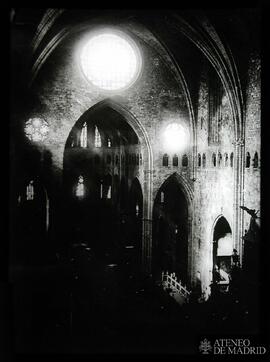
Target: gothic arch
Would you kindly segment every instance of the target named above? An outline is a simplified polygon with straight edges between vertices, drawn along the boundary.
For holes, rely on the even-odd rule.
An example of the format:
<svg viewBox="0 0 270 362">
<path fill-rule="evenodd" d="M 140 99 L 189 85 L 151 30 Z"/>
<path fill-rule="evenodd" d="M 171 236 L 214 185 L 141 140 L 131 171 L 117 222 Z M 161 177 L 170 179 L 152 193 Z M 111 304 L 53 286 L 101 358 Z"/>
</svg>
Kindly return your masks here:
<svg viewBox="0 0 270 362">
<path fill-rule="evenodd" d="M 99 28 L 103 22 L 97 13 L 91 17 L 82 20 L 80 24 L 76 23 L 72 26 L 63 26 L 55 30 L 55 23 L 69 10 L 65 9 L 48 9 L 40 22 L 32 43 L 32 61 L 30 75 L 29 87 L 31 87 L 40 70 L 46 62 L 51 53 L 69 36 L 82 29 L 86 31 L 92 30 L 91 21 Z M 196 158 L 196 141 L 197 143 L 195 114 L 190 92 L 184 75 L 180 67 L 174 57 L 173 53 L 157 34 L 150 30 L 139 19 L 135 21 L 131 20 L 127 23 L 119 15 L 119 21 L 116 26 L 114 19 L 112 25 L 137 37 L 146 43 L 156 51 L 171 70 L 175 79 L 182 89 L 184 94 L 187 107 L 189 124 L 192 136 L 194 146 L 191 151 L 192 153 L 191 170 L 195 175 L 195 165 L 194 158 Z M 47 45 L 41 47 L 42 43 Z"/>
<path fill-rule="evenodd" d="M 176 172 L 171 175 L 164 181 L 159 184 L 155 192 L 154 197 L 155 201 L 153 205 L 153 223 L 155 217 L 154 213 L 154 209 L 156 206 L 158 193 L 162 189 L 172 181 L 178 186 L 179 190 L 183 195 L 185 199 L 186 203 L 187 211 L 187 283 L 190 284 L 192 283 L 192 261 L 193 257 L 192 234 L 193 207 L 193 191 L 186 179 Z"/>
<path fill-rule="evenodd" d="M 96 112 L 105 108 L 109 108 L 119 113 L 135 132 L 139 140 L 142 149 L 144 161 L 142 165 L 143 171 L 139 180 L 141 185 L 143 185 L 142 191 L 143 197 L 143 213 L 142 217 L 143 221 L 142 261 L 143 267 L 148 268 L 151 239 L 151 223 L 150 221 L 152 213 L 152 206 L 153 202 L 152 195 L 153 160 L 152 149 L 148 135 L 145 129 L 141 123 L 130 111 L 117 101 L 119 97 L 113 97 L 102 100 L 94 105 L 85 112 L 84 112 L 71 129 L 65 145 L 65 149 L 63 157 L 63 163 L 64 165 L 65 152 L 69 143 L 72 132 L 75 128 L 82 125 L 87 120 Z"/>
<path fill-rule="evenodd" d="M 227 218 L 221 213 L 215 220 L 213 226 L 211 236 L 212 234 L 212 240 L 211 255 L 210 264 L 212 267 L 212 282 L 219 284 L 220 279 L 220 275 L 225 276 L 227 275 L 227 283 L 229 283 L 229 275 L 231 272 L 231 257 L 233 253 L 233 247 L 234 249 L 232 234 L 232 229 L 230 224 Z M 222 274 L 219 273 L 222 272 Z"/>
<path fill-rule="evenodd" d="M 211 234 L 211 240 L 213 240 L 214 236 L 214 231 L 217 224 L 220 219 L 224 218 L 230 227 L 232 231 L 232 227 L 230 223 L 230 218 L 229 218 L 223 213 L 221 214 L 219 214 L 215 219 L 212 225 Z"/>
<path fill-rule="evenodd" d="M 46 259 L 51 251 L 50 246 L 48 243 L 48 237 L 50 230 L 50 202 L 47 190 L 39 176 L 28 176 L 19 184 L 16 194 L 16 208 L 15 215 L 14 238 L 24 242 L 18 243 L 18 257 L 22 258 L 22 262 L 30 263 L 41 263 L 46 262 Z"/>
<path fill-rule="evenodd" d="M 192 205 L 194 197 L 194 192 L 191 186 L 188 182 L 183 176 L 176 172 L 173 173 L 173 174 L 168 177 L 165 181 L 160 181 L 157 186 L 156 190 L 154 192 L 153 199 L 155 199 L 160 188 L 167 183 L 173 178 L 175 178 L 179 185 L 179 186 L 185 195 L 186 198 L 190 206 Z"/>
</svg>

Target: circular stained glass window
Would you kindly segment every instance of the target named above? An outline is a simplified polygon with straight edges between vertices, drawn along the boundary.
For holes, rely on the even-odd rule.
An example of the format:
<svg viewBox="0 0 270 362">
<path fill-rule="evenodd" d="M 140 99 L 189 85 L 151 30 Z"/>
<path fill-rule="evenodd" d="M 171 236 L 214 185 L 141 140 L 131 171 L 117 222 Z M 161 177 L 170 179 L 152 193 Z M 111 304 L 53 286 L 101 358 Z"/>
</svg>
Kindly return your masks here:
<svg viewBox="0 0 270 362">
<path fill-rule="evenodd" d="M 121 90 L 126 88 L 133 84 L 138 78 L 141 68 L 141 55 L 135 43 L 122 33 L 104 32 L 93 36 L 87 41 L 82 49 L 80 58 L 82 69 L 84 74 L 91 83 L 101 89 L 111 91 Z"/>
<path fill-rule="evenodd" d="M 46 138 L 48 134 L 49 128 L 48 124 L 44 119 L 38 118 L 32 118 L 27 121 L 26 121 L 24 130 L 27 137 L 32 141 L 37 142 L 44 141 Z"/>
<path fill-rule="evenodd" d="M 181 125 L 177 123 L 170 123 L 166 128 L 164 134 L 164 145 L 166 149 L 167 150 L 173 152 L 179 151 L 183 149 L 187 146 L 189 138 L 189 135 L 187 129 Z"/>
</svg>

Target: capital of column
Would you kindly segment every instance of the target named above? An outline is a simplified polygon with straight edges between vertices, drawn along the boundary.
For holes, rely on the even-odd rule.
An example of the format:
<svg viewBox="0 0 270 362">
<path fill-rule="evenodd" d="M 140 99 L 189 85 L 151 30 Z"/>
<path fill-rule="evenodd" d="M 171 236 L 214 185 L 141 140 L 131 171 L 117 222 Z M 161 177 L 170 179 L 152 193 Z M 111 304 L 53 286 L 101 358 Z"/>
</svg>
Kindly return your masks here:
<svg viewBox="0 0 270 362">
<path fill-rule="evenodd" d="M 245 143 L 245 142 L 244 138 L 241 137 L 237 139 L 238 140 L 233 141 L 233 144 L 237 146 L 243 147 Z"/>
</svg>

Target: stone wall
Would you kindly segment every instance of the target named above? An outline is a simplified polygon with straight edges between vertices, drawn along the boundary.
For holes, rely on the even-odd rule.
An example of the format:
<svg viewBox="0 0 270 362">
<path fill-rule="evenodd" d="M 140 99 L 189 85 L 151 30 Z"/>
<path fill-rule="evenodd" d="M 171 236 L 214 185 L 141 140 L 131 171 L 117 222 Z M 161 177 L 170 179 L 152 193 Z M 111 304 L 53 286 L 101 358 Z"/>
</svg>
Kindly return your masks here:
<svg viewBox="0 0 270 362">
<path fill-rule="evenodd" d="M 218 78 L 214 80 L 219 88 L 220 98 L 214 110 L 209 111 L 209 93 L 213 77 L 217 77 L 207 62 L 203 65 L 197 99 L 193 104 L 198 104 L 196 126 L 196 140 L 192 140 L 193 132 L 185 92 L 164 59 L 151 47 L 134 35 L 134 38 L 141 50 L 143 59 L 143 69 L 139 80 L 127 90 L 114 94 L 103 92 L 94 87 L 87 81 L 82 73 L 79 62 L 79 50 L 85 34 L 78 32 L 69 36 L 55 49 L 41 69 L 32 86 L 31 93 L 36 96 L 32 106 L 22 115 L 17 115 L 23 125 L 25 119 L 37 116 L 45 118 L 49 125 L 49 134 L 43 144 L 33 144 L 25 139 L 21 149 L 39 150 L 41 164 L 44 169 L 44 154 L 49 155 L 51 160 L 50 178 L 46 175 L 51 188 L 50 197 L 55 198 L 62 185 L 63 156 L 67 138 L 73 126 L 84 113 L 99 102 L 109 99 L 122 107 L 136 119 L 147 136 L 150 146 L 151 158 L 145 140 L 141 140 L 143 165 L 137 174 L 142 186 L 144 197 L 151 209 L 157 192 L 166 179 L 174 173 L 178 174 L 183 187 L 193 198 L 188 200 L 190 212 L 189 219 L 192 227 L 190 236 L 189 263 L 192 282 L 196 284 L 196 276 L 200 276 L 202 289 L 208 297 L 212 273 L 212 246 L 214 225 L 221 215 L 225 216 L 234 234 L 234 215 L 235 167 L 230 165 L 230 154 L 235 152 L 234 124 L 227 96 Z M 249 71 L 247 75 L 245 134 L 245 152 L 251 152 L 251 167 L 245 168 L 244 183 L 244 196 L 245 206 L 256 210 L 260 208 L 260 67 L 258 55 L 253 54 L 250 59 Z M 178 154 L 179 166 L 172 166 L 172 154 L 169 154 L 163 144 L 163 136 L 165 127 L 172 122 L 179 122 L 189 130 L 190 138 L 189 147 Z M 215 123 L 218 133 L 218 140 L 212 142 L 209 138 L 209 124 Z M 149 254 L 151 231 L 151 214 L 150 212 L 148 226 L 143 229 L 148 233 L 145 239 L 149 245 L 143 244 Z M 252 158 L 257 150 L 259 157 L 259 167 L 254 170 Z M 181 166 L 181 159 L 183 152 L 187 154 L 189 162 L 186 168 Z M 169 166 L 162 166 L 163 153 L 168 153 L 170 157 Z M 198 154 L 206 156 L 206 166 L 198 165 Z M 151 187 L 147 188 L 145 175 L 151 171 Z M 244 227 L 248 228 L 249 216 L 244 213 Z M 24 173 L 31 175 L 31 166 L 26 166 Z M 212 156 L 216 153 L 216 166 L 213 165 Z M 223 156 L 219 166 L 218 153 Z M 198 148 L 193 156 L 194 144 Z M 194 161 L 196 165 L 196 173 L 193 173 Z M 225 165 L 225 154 L 229 156 Z M 145 162 L 152 158 L 152 164 Z M 26 174 L 17 176 L 27 178 Z M 151 191 L 151 196 L 145 193 Z"/>
<path fill-rule="evenodd" d="M 260 78 L 260 72 L 261 68 L 259 56 L 258 54 L 252 53 L 249 62 L 248 79 L 246 93 L 246 109 L 245 132 L 245 155 L 248 151 L 251 157 L 250 162 L 250 167 L 245 167 L 244 184 L 244 203 L 247 208 L 251 209 L 260 210 L 260 186 L 261 178 L 260 174 L 261 164 L 261 110 L 260 85 L 261 87 Z M 244 216 L 244 229 L 248 229 L 249 225 L 250 217 L 245 211 Z M 258 167 L 254 169 L 254 157 L 256 151 L 258 154 Z M 260 216 L 259 212 L 257 216 Z"/>
<path fill-rule="evenodd" d="M 230 155 L 234 150 L 233 142 L 234 140 L 234 128 L 233 121 L 229 106 L 227 97 L 220 82 L 216 79 L 218 85 L 221 93 L 220 102 L 217 106 L 218 115 L 210 113 L 209 100 L 209 93 L 214 91 L 210 87 L 210 78 L 215 76 L 206 63 L 202 72 L 198 98 L 197 145 L 197 155 L 206 155 L 206 164 L 204 168 L 201 158 L 201 165 L 199 166 L 197 157 L 197 175 L 194 188 L 193 251 L 194 249 L 193 270 L 193 282 L 196 282 L 195 276 L 200 275 L 202 290 L 208 296 L 210 292 L 209 286 L 212 279 L 212 249 L 214 225 L 221 215 L 225 217 L 233 230 L 234 186 L 234 168 L 230 164 Z M 209 135 L 209 121 L 214 123 L 213 118 L 217 116 L 219 121 L 218 130 L 219 141 L 214 142 L 210 142 Z M 216 154 L 216 167 L 213 163 L 213 154 Z M 225 153 L 228 153 L 228 160 L 225 162 Z M 220 152 L 222 158 L 219 163 L 218 156 Z"/>
<path fill-rule="evenodd" d="M 184 93 L 180 86 L 176 81 L 171 71 L 153 50 L 137 39 L 144 59 L 143 69 L 140 79 L 129 89 L 113 95 L 100 91 L 92 86 L 85 78 L 78 63 L 78 48 L 80 44 L 81 35 L 77 34 L 65 41 L 50 57 L 41 70 L 33 85 L 33 93 L 38 94 L 39 101 L 38 106 L 29 112 L 29 117 L 39 114 L 46 119 L 50 127 L 50 133 L 43 146 L 51 152 L 54 167 L 61 170 L 62 166 L 65 143 L 71 129 L 82 114 L 97 103 L 109 98 L 122 106 L 132 114 L 144 128 L 147 133 L 153 153 L 154 183 L 153 189 L 157 190 L 162 180 L 172 173 L 175 169 L 161 167 L 162 157 L 165 151 L 162 147 L 162 133 L 167 124 L 173 121 L 179 121 L 189 128 L 189 116 Z M 143 153 L 148 152 L 144 148 Z"/>
</svg>

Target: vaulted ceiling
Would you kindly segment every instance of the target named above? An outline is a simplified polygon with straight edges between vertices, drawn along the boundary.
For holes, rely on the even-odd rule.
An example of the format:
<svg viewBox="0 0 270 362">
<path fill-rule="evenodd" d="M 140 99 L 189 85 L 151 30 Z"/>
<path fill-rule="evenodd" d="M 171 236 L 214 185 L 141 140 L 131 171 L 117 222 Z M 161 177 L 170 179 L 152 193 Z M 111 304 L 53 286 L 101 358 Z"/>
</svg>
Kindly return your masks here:
<svg viewBox="0 0 270 362">
<path fill-rule="evenodd" d="M 36 75 L 51 52 L 61 42 L 64 37 L 75 29 L 81 29 L 91 24 L 107 23 L 114 24 L 121 23 L 135 31 L 134 23 L 140 24 L 142 30 L 136 28 L 137 34 L 152 46 L 163 48 L 173 60 L 175 65 L 182 74 L 194 109 L 196 109 L 196 96 L 198 89 L 200 71 L 204 61 L 208 61 L 218 74 L 224 87 L 228 93 L 236 122 L 236 130 L 240 135 L 242 130 L 241 122 L 243 110 L 244 95 L 242 91 L 245 87 L 249 54 L 254 51 L 259 51 L 260 45 L 260 11 L 256 9 L 241 9 L 173 10 L 118 10 L 62 9 L 35 9 L 13 8 L 10 15 L 11 25 L 11 77 L 14 100 L 18 103 L 26 104 L 22 96 L 29 85 L 29 81 Z"/>
</svg>

